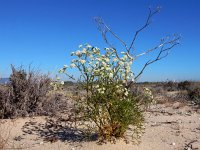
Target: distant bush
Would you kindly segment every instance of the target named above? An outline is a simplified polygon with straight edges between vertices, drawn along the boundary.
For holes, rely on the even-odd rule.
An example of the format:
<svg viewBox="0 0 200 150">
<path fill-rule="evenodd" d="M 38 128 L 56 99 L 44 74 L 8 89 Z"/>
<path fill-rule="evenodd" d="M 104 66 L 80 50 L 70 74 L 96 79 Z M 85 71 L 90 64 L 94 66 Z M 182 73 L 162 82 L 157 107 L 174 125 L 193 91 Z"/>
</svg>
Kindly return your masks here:
<svg viewBox="0 0 200 150">
<path fill-rule="evenodd" d="M 188 81 L 182 81 L 184 82 L 179 82 L 178 84 L 178 88 L 181 90 L 189 90 L 192 84 L 192 82 Z"/>
<path fill-rule="evenodd" d="M 167 91 L 175 91 L 179 90 L 178 87 L 178 82 L 168 81 L 168 82 L 164 84 L 164 89 Z"/>
<path fill-rule="evenodd" d="M 197 88 L 189 92 L 189 95 L 191 99 L 195 104 L 200 106 L 200 88 Z"/>
</svg>

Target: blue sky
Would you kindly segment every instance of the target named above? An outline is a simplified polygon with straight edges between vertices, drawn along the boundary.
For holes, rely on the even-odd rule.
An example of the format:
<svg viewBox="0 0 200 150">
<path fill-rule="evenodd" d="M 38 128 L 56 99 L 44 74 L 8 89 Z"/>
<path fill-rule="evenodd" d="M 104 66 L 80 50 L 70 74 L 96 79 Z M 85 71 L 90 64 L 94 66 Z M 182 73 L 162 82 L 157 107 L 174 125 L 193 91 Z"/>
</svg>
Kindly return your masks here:
<svg viewBox="0 0 200 150">
<path fill-rule="evenodd" d="M 181 44 L 174 48 L 171 52 L 168 57 L 148 67 L 143 74 L 139 81 L 154 81 L 179 80 L 200 80 L 200 71 L 199 67 L 200 63 L 200 1 L 196 0 L 108 0 L 0 0 L 0 76 L 7 77 L 10 73 L 10 63 L 19 66 L 21 65 L 28 66 L 31 62 L 32 66 L 38 67 L 45 73 L 49 72 L 54 73 L 65 64 L 70 64 L 70 52 L 78 50 L 78 44 L 89 43 L 95 46 L 102 48 L 107 46 L 103 40 L 93 20 L 94 16 L 101 16 L 108 25 L 126 42 L 130 43 L 133 36 L 136 30 L 143 25 L 147 16 L 149 6 L 155 7 L 162 6 L 161 12 L 154 17 L 150 26 L 140 34 L 136 42 L 136 46 L 138 53 L 143 51 L 156 45 L 162 37 L 176 33 L 182 35 Z M 151 59 L 153 55 L 150 55 L 139 58 L 133 65 L 133 70 L 137 73 L 142 67 L 146 60 Z M 112 41 L 114 45 L 118 46 L 117 41 Z M 120 45 L 119 50 L 121 49 Z"/>
</svg>

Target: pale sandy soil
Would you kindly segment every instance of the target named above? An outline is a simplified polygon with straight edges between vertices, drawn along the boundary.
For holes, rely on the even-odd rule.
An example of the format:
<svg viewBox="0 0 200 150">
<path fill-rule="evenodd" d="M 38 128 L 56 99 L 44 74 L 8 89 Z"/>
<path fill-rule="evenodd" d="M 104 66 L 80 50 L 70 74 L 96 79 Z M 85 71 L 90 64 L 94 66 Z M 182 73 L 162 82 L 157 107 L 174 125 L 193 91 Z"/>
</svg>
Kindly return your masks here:
<svg viewBox="0 0 200 150">
<path fill-rule="evenodd" d="M 58 135 L 59 139 L 45 139 L 45 135 L 49 133 L 44 127 L 45 120 L 44 117 L 26 118 L 22 118 L 11 121 L 12 120 L 3 120 L 5 122 L 1 128 L 1 132 L 4 132 L 5 136 L 9 135 L 9 145 L 6 147 L 11 149 L 18 148 L 34 150 L 76 150 L 80 149 L 85 150 L 194 150 L 200 149 L 200 113 L 191 108 L 191 107 L 178 104 L 160 104 L 152 107 L 150 111 L 145 114 L 146 120 L 146 129 L 144 134 L 139 145 L 127 144 L 122 140 L 118 140 L 116 144 L 106 143 L 108 144 L 99 145 L 94 141 L 87 141 L 77 142 L 78 135 L 70 135 L 70 133 L 64 138 L 58 134 L 61 130 L 57 127 L 58 130 L 55 130 L 50 133 Z M 65 131 L 67 132 L 70 130 L 66 129 Z M 10 130 L 10 133 L 7 132 Z M 52 141 L 52 143 L 48 140 Z M 181 106 L 181 108 L 178 107 Z"/>
</svg>

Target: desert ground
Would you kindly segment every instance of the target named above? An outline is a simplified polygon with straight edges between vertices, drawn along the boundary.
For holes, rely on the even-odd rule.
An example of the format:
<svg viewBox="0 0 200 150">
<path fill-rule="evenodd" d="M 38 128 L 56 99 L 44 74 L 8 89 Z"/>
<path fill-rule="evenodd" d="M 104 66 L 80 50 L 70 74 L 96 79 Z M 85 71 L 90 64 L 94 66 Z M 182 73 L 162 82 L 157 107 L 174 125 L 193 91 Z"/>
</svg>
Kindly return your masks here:
<svg viewBox="0 0 200 150">
<path fill-rule="evenodd" d="M 200 149 L 200 110 L 192 104 L 187 102 L 167 101 L 166 102 L 162 96 L 155 97 L 159 100 L 160 99 L 159 103 L 151 106 L 145 113 L 145 125 L 146 129 L 144 134 L 142 136 L 140 144 L 134 144 L 131 142 L 128 143 L 121 139 L 117 140 L 116 143 L 104 143 L 99 144 L 95 138 L 92 140 L 86 140 L 82 139 L 79 133 L 75 134 L 75 133 L 71 131 L 73 129 L 65 128 L 60 124 L 53 123 L 53 118 L 44 116 L 13 119 L 12 120 L 8 119 L 0 120 L 3 124 L 1 127 L 1 132 L 3 132 L 3 136 L 7 138 L 7 143 L 5 149 L 11 149 L 50 150 L 106 150 L 151 150 L 196 150 Z M 175 92 L 168 92 L 169 95 L 173 95 Z"/>
</svg>

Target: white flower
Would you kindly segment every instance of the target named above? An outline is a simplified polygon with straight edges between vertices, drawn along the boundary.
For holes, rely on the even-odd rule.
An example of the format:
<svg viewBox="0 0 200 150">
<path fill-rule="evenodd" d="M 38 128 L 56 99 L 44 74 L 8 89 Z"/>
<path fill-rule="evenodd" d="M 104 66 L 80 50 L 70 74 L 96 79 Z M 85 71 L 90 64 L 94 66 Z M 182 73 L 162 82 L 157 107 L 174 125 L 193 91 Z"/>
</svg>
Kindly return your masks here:
<svg viewBox="0 0 200 150">
<path fill-rule="evenodd" d="M 109 76 L 109 78 L 113 78 L 113 73 L 110 73 Z"/>
<path fill-rule="evenodd" d="M 71 64 L 70 65 L 71 68 L 73 68 L 77 66 L 73 63 Z"/>
<path fill-rule="evenodd" d="M 63 68 L 64 69 L 68 68 L 68 66 L 66 65 L 64 65 Z"/>
<path fill-rule="evenodd" d="M 91 55 L 89 56 L 92 61 L 94 58 L 94 57 L 95 56 Z"/>
<path fill-rule="evenodd" d="M 90 68 L 88 68 L 88 72 L 91 72 L 93 70 Z"/>
<path fill-rule="evenodd" d="M 124 55 L 123 58 L 124 61 L 126 61 L 128 57 L 126 56 L 128 55 Z"/>
<path fill-rule="evenodd" d="M 104 62 L 101 63 L 103 64 L 101 65 L 106 66 L 106 63 Z"/>
<path fill-rule="evenodd" d="M 126 96 L 128 96 L 128 91 L 126 90 L 124 94 Z"/>
<path fill-rule="evenodd" d="M 108 66 L 106 66 L 105 69 L 106 70 L 108 71 L 112 69 Z"/>
<path fill-rule="evenodd" d="M 104 94 L 104 91 L 100 91 L 101 94 Z"/>
<path fill-rule="evenodd" d="M 83 48 L 82 51 L 83 54 L 87 54 L 85 53 L 87 52 L 85 48 Z"/>
<path fill-rule="evenodd" d="M 84 64 L 86 61 L 82 59 L 79 60 L 81 64 Z"/>
<path fill-rule="evenodd" d="M 97 60 L 96 65 L 99 65 L 99 61 L 98 62 Z"/>
<path fill-rule="evenodd" d="M 64 73 L 65 71 L 63 68 L 58 71 L 60 73 Z"/>
<path fill-rule="evenodd" d="M 96 47 L 92 49 L 92 50 L 94 54 L 99 54 L 100 53 L 100 49 Z"/>
<path fill-rule="evenodd" d="M 71 52 L 71 56 L 73 56 L 75 53 L 76 52 Z"/>
<path fill-rule="evenodd" d="M 101 59 L 100 58 L 96 58 L 97 61 L 101 61 Z"/>
<path fill-rule="evenodd" d="M 77 61 L 74 59 L 71 61 L 73 63 Z"/>
<path fill-rule="evenodd" d="M 75 54 L 78 56 L 82 55 L 81 54 L 81 51 L 79 50 L 77 50 Z"/>
<path fill-rule="evenodd" d="M 88 44 L 85 46 L 88 48 L 92 48 L 92 46 Z"/>
<path fill-rule="evenodd" d="M 128 64 L 130 67 L 132 65 L 132 61 L 129 61 Z"/>
<path fill-rule="evenodd" d="M 120 61 L 118 62 L 120 66 L 123 66 L 124 64 L 124 62 Z"/>
<path fill-rule="evenodd" d="M 125 84 L 126 82 L 126 80 L 121 81 Z"/>
<path fill-rule="evenodd" d="M 132 81 L 134 81 L 134 77 L 133 79 L 134 75 L 131 71 L 130 76 L 132 79 L 133 77 Z"/>
<path fill-rule="evenodd" d="M 105 58 L 105 61 L 108 62 L 111 60 L 109 58 Z"/>
<path fill-rule="evenodd" d="M 83 45 L 81 45 L 83 44 L 79 45 L 79 48 L 82 48 Z"/>
<path fill-rule="evenodd" d="M 115 58 L 114 57 L 113 62 L 117 62 L 118 60 L 119 59 Z"/>
</svg>

